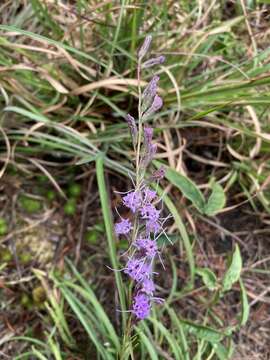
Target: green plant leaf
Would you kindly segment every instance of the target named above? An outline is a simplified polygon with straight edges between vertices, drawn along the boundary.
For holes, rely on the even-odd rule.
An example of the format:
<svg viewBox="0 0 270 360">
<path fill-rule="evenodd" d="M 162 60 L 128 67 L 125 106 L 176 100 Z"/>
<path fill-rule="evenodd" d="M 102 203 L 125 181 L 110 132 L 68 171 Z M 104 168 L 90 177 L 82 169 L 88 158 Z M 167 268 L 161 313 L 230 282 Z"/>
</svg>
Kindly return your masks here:
<svg viewBox="0 0 270 360">
<path fill-rule="evenodd" d="M 226 272 L 223 279 L 222 288 L 224 292 L 229 290 L 231 289 L 233 284 L 239 280 L 241 272 L 242 266 L 242 260 L 239 248 L 240 247 L 236 244 L 235 248 L 229 267 Z"/>
<path fill-rule="evenodd" d="M 216 289 L 217 284 L 217 280 L 216 276 L 210 269 L 206 268 L 196 268 L 195 273 L 202 277 L 203 282 L 206 286 L 208 289 L 212 291 Z"/>
<path fill-rule="evenodd" d="M 166 195 L 161 187 L 158 187 L 157 190 L 158 194 L 163 197 L 163 199 L 164 203 L 172 215 L 174 219 L 176 225 L 178 229 L 182 239 L 186 252 L 190 270 L 190 281 L 187 286 L 188 288 L 193 286 L 195 270 L 194 259 L 192 244 L 184 223 L 177 209 L 174 205 L 174 204 L 168 195 Z"/>
<path fill-rule="evenodd" d="M 103 216 L 105 225 L 105 229 L 107 238 L 109 255 L 113 269 L 117 269 L 119 264 L 117 259 L 115 235 L 112 217 L 109 197 L 105 181 L 104 164 L 104 159 L 102 155 L 99 155 L 96 160 L 96 170 L 97 180 L 102 211 Z M 115 278 L 118 291 L 121 308 L 122 312 L 123 326 L 124 329 L 127 317 L 125 312 L 126 308 L 126 305 L 124 288 L 120 272 L 114 271 Z"/>
<path fill-rule="evenodd" d="M 215 350 L 215 354 L 216 354 L 218 359 L 221 360 L 227 360 L 231 359 L 234 349 L 232 340 L 230 338 L 230 343 L 228 348 L 221 344 L 222 343 L 218 343 L 212 344 L 212 345 Z"/>
<path fill-rule="evenodd" d="M 244 326 L 246 323 L 249 317 L 249 305 L 246 290 L 243 282 L 240 277 L 239 281 L 241 294 L 241 308 L 242 306 L 240 321 L 240 326 Z"/>
<path fill-rule="evenodd" d="M 183 194 L 186 198 L 188 198 L 199 211 L 203 213 L 205 205 L 205 200 L 203 195 L 199 189 L 193 181 L 192 181 L 187 177 L 179 173 L 175 170 L 171 168 L 166 168 L 165 178 L 166 176 L 167 180 L 169 180 L 171 184 L 175 185 Z M 160 168 L 162 164 L 158 161 L 154 161 L 154 165 L 158 168 Z"/>
<path fill-rule="evenodd" d="M 212 216 L 219 212 L 224 206 L 226 202 L 226 197 L 223 189 L 222 186 L 217 183 L 214 183 L 212 187 L 212 192 L 206 204 L 204 209 L 204 213 L 209 216 Z"/>
<path fill-rule="evenodd" d="M 184 327 L 189 333 L 194 335 L 198 338 L 207 341 L 214 343 L 218 343 L 219 342 L 224 338 L 224 334 L 210 327 L 196 324 L 185 320 L 182 320 Z"/>
<path fill-rule="evenodd" d="M 160 247 L 175 244 L 178 240 L 179 242 L 179 235 L 171 234 L 173 235 L 167 234 L 165 235 L 167 236 L 163 235 L 159 236 L 157 242 L 158 246 Z"/>
</svg>

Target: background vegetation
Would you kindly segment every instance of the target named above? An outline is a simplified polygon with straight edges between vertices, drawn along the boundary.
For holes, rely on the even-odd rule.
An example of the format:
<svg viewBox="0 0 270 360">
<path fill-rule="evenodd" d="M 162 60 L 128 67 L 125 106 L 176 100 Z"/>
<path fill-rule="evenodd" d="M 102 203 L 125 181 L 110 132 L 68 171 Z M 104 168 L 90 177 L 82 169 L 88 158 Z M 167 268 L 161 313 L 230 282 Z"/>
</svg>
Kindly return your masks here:
<svg viewBox="0 0 270 360">
<path fill-rule="evenodd" d="M 0 291 L 1 297 L 0 350 L 2 359 L 195 359 L 265 359 L 269 357 L 269 226 L 270 195 L 268 186 L 270 177 L 269 148 L 269 82 L 269 0 L 211 1 L 115 1 L 5 0 L 0 3 L 0 135 L 1 139 L 0 230 Z M 173 215 L 168 231 L 173 246 L 165 238 L 160 240 L 167 271 L 159 268 L 159 294 L 166 299 L 165 306 L 156 306 L 150 319 L 136 325 L 131 338 L 122 338 L 126 324 L 125 301 L 128 285 L 125 277 L 106 268 L 119 266 L 119 255 L 129 246 L 126 242 L 115 238 L 113 230 L 114 208 L 121 200 L 114 191 L 129 188 L 133 154 L 127 126 L 123 118 L 126 111 L 135 114 L 137 105 L 136 80 L 136 50 L 147 34 L 153 34 L 153 55 L 165 54 L 167 58 L 160 71 L 160 92 L 165 102 L 161 114 L 151 119 L 158 145 L 155 166 L 162 162 L 169 167 L 161 186 L 165 191 L 164 208 Z M 145 82 L 153 75 L 150 68 Z"/>
</svg>

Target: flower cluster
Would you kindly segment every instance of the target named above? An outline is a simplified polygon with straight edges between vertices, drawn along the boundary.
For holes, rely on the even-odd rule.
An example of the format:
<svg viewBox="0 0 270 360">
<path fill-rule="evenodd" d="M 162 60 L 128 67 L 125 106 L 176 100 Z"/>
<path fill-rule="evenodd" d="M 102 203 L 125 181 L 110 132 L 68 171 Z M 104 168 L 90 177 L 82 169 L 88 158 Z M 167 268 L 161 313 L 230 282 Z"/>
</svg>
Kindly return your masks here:
<svg viewBox="0 0 270 360">
<path fill-rule="evenodd" d="M 149 315 L 152 301 L 155 300 L 154 294 L 155 290 L 154 277 L 154 273 L 153 268 L 155 259 L 159 256 L 159 251 L 157 243 L 157 239 L 164 230 L 162 227 L 163 220 L 161 217 L 161 210 L 157 208 L 159 201 L 156 191 L 153 190 L 148 186 L 144 184 L 139 188 L 131 191 L 122 198 L 123 205 L 128 208 L 134 217 L 133 223 L 128 219 L 121 218 L 119 222 L 115 224 L 115 231 L 117 235 L 121 235 L 131 237 L 134 229 L 135 219 L 137 224 L 136 235 L 132 240 L 131 249 L 132 256 L 128 258 L 124 271 L 135 283 L 135 293 L 132 311 L 139 320 L 143 319 Z"/>
<path fill-rule="evenodd" d="M 150 313 L 152 302 L 161 300 L 154 296 L 155 291 L 154 276 L 154 267 L 155 259 L 160 256 L 157 241 L 158 237 L 164 232 L 163 225 L 164 221 L 161 217 L 160 201 L 156 191 L 151 188 L 150 184 L 154 182 L 159 182 L 164 175 L 164 168 L 154 171 L 150 177 L 146 178 L 146 171 L 150 164 L 157 150 L 157 146 L 153 141 L 153 129 L 145 124 L 147 119 L 162 107 L 163 101 L 157 94 L 159 77 L 155 74 L 152 79 L 142 92 L 139 90 L 140 99 L 138 111 L 138 118 L 137 122 L 129 113 L 126 117 L 136 155 L 136 176 L 134 189 L 125 194 L 122 198 L 123 205 L 128 208 L 132 216 L 132 221 L 128 218 L 121 218 L 115 225 L 115 231 L 118 236 L 126 236 L 130 241 L 130 247 L 128 252 L 128 256 L 124 271 L 134 282 L 134 290 L 133 303 L 131 312 L 135 315 L 138 320 L 145 319 Z M 151 41 L 151 36 L 147 36 L 141 48 L 138 53 L 138 82 L 140 85 L 140 70 L 143 68 L 148 68 L 154 65 L 163 63 L 165 59 L 162 55 L 143 62 L 143 58 L 146 54 L 149 48 Z"/>
</svg>

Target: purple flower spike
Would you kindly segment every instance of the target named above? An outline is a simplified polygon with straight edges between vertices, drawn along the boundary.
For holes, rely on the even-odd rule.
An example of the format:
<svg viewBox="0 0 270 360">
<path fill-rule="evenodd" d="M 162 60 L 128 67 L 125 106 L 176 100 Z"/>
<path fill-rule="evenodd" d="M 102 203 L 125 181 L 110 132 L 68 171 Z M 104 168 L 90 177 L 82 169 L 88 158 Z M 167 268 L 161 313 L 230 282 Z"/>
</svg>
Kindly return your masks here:
<svg viewBox="0 0 270 360">
<path fill-rule="evenodd" d="M 148 296 L 146 294 L 142 293 L 137 293 L 135 297 L 134 296 L 133 306 L 133 310 L 132 310 L 136 317 L 140 320 L 142 320 L 149 316 L 151 307 L 150 300 Z"/>
<path fill-rule="evenodd" d="M 147 68 L 164 63 L 165 59 L 165 56 L 161 56 L 163 55 L 160 56 L 155 58 L 152 58 L 143 63 L 142 66 L 143 68 Z"/>
<path fill-rule="evenodd" d="M 127 194 L 127 195 L 123 197 L 123 204 L 127 207 L 134 213 L 140 208 L 141 204 L 141 193 L 139 192 L 134 191 Z"/>
<path fill-rule="evenodd" d="M 162 98 L 157 95 L 156 95 L 152 104 L 150 108 L 144 113 L 143 118 L 145 118 L 151 115 L 155 112 L 156 112 L 163 106 L 163 102 Z"/>
<path fill-rule="evenodd" d="M 158 93 L 159 75 L 154 75 L 143 91 L 141 90 L 142 80 L 141 73 L 143 68 L 149 68 L 155 65 L 162 64 L 165 60 L 164 55 L 146 59 L 152 40 L 152 36 L 148 34 L 138 52 L 137 63 L 138 95 L 139 93 L 138 110 L 138 118 L 136 119 L 128 113 L 125 117 L 126 121 L 129 127 L 134 149 L 134 167 L 130 175 L 133 186 L 132 191 L 122 192 L 122 203 L 129 211 L 131 220 L 121 218 L 115 225 L 115 230 L 116 234 L 126 236 L 130 245 L 126 253 L 127 259 L 123 271 L 132 281 L 132 286 L 134 290 L 132 303 L 130 311 L 137 320 L 142 320 L 148 317 L 150 313 L 152 304 L 161 302 L 161 299 L 155 296 L 155 286 L 153 277 L 154 273 L 154 265 L 157 257 L 162 262 L 158 245 L 157 240 L 160 234 L 165 232 L 163 225 L 167 219 L 160 216 L 162 210 L 158 204 L 162 200 L 158 196 L 157 191 L 152 190 L 150 185 L 153 181 L 157 182 L 164 177 L 165 172 L 164 167 L 152 172 L 152 176 L 147 176 L 147 169 L 156 154 L 158 147 L 157 143 L 153 139 L 154 129 L 146 125 L 149 118 L 164 105 L 162 100 Z"/>
<path fill-rule="evenodd" d="M 145 56 L 148 51 L 152 41 L 152 37 L 151 35 L 147 35 L 145 39 L 143 44 L 138 52 L 138 58 L 141 59 Z"/>
<path fill-rule="evenodd" d="M 137 138 L 138 132 L 135 120 L 130 114 L 127 114 L 125 118 L 128 124 L 132 140 L 132 141 L 135 148 L 137 143 Z"/>
<path fill-rule="evenodd" d="M 129 219 L 122 219 L 120 222 L 115 224 L 115 231 L 117 235 L 124 234 L 128 234 L 132 228 L 132 227 L 131 223 Z"/>
</svg>

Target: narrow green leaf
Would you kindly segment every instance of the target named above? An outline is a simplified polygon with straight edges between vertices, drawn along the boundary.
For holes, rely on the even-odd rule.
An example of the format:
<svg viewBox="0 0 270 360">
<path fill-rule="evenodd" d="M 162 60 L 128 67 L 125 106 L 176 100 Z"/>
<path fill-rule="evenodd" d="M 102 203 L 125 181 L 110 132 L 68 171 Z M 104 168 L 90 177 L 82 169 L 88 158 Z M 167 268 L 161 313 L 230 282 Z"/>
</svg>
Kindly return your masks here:
<svg viewBox="0 0 270 360">
<path fill-rule="evenodd" d="M 159 359 L 155 349 L 155 345 L 153 344 L 152 343 L 148 337 L 144 334 L 142 330 L 140 330 L 137 326 L 135 329 L 141 340 L 141 342 L 145 347 L 148 353 L 149 357 L 149 359 L 153 360 L 157 360 Z"/>
<path fill-rule="evenodd" d="M 196 268 L 195 273 L 202 277 L 203 282 L 208 289 L 212 291 L 216 289 L 217 284 L 217 280 L 216 276 L 210 269 L 206 268 Z"/>
<path fill-rule="evenodd" d="M 157 329 L 160 333 L 166 339 L 169 346 L 174 356 L 173 359 L 178 360 L 182 360 L 183 355 L 181 350 L 176 340 L 172 335 L 168 329 L 160 322 L 157 319 L 153 318 L 149 318 L 149 319 L 154 326 L 156 326 Z"/>
<path fill-rule="evenodd" d="M 190 355 L 189 357 L 190 351 L 187 339 L 185 334 L 183 325 L 181 322 L 174 309 L 170 307 L 165 304 L 166 309 L 170 317 L 172 322 L 176 327 L 179 340 L 183 355 L 183 360 L 190 360 Z"/>
<path fill-rule="evenodd" d="M 158 193 L 163 199 L 164 203 L 172 215 L 174 219 L 176 225 L 180 233 L 184 246 L 186 252 L 190 270 L 190 283 L 186 286 L 189 287 L 187 288 L 192 287 L 194 280 L 195 269 L 193 251 L 191 242 L 184 223 L 183 222 L 181 217 L 178 212 L 178 211 L 168 195 L 164 195 L 163 188 L 162 190 L 159 186 L 158 188 Z"/>
<path fill-rule="evenodd" d="M 59 348 L 59 344 L 56 342 L 50 337 L 48 337 L 48 344 L 50 348 L 52 353 L 54 356 L 55 360 L 63 360 L 62 355 L 61 357 L 61 352 Z"/>
<path fill-rule="evenodd" d="M 240 277 L 239 281 L 241 293 L 241 304 L 242 308 L 240 321 L 240 325 L 243 326 L 245 325 L 249 317 L 249 305 L 246 290 L 243 282 L 241 278 Z"/>
<path fill-rule="evenodd" d="M 209 216 L 212 216 L 219 212 L 224 206 L 226 201 L 226 197 L 223 189 L 222 186 L 217 183 L 214 183 L 212 187 L 212 192 L 206 204 L 204 209 L 204 213 Z"/>
<path fill-rule="evenodd" d="M 116 251 L 116 245 L 115 237 L 109 198 L 108 195 L 105 182 L 104 169 L 104 160 L 102 155 L 97 157 L 96 164 L 96 170 L 99 193 L 102 210 L 105 226 L 107 238 L 110 260 L 113 268 L 117 270 L 118 268 L 118 263 Z M 119 296 L 121 306 L 123 322 L 123 328 L 125 328 L 127 317 L 125 312 L 126 308 L 125 295 L 124 288 L 121 276 L 118 271 L 114 271 L 115 278 Z"/>
<path fill-rule="evenodd" d="M 88 155 L 90 156 L 86 156 L 82 158 L 77 162 L 76 161 L 76 165 L 81 165 L 92 162 L 96 160 L 96 155 Z"/>
<path fill-rule="evenodd" d="M 224 292 L 230 290 L 235 282 L 239 280 L 241 272 L 242 266 L 242 260 L 239 248 L 240 247 L 236 244 L 235 248 L 229 267 L 224 275 L 222 287 Z"/>
<path fill-rule="evenodd" d="M 39 351 L 33 346 L 32 348 L 33 354 L 34 355 L 38 358 L 36 359 L 43 360 L 47 360 L 47 358 Z"/>
<path fill-rule="evenodd" d="M 107 352 L 102 343 L 98 337 L 98 334 L 96 330 L 97 322 L 96 324 L 96 320 L 93 315 L 91 319 L 88 313 L 87 315 L 86 315 L 81 306 L 81 304 L 77 297 L 64 286 L 62 284 L 61 289 L 61 291 L 66 299 L 77 318 L 81 323 L 83 327 L 87 333 L 89 337 L 104 360 L 112 360 L 112 359 L 109 353 Z"/>
</svg>

